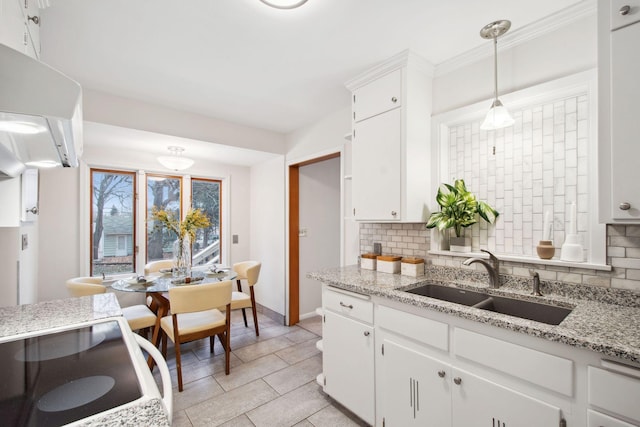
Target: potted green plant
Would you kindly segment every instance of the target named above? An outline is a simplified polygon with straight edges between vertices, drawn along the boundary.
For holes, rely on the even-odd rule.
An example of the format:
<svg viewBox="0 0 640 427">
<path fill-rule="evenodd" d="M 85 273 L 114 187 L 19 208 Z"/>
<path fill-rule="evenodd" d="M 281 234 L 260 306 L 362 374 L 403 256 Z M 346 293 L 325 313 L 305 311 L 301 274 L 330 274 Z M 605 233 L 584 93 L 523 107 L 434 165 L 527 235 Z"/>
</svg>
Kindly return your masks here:
<svg viewBox="0 0 640 427">
<path fill-rule="evenodd" d="M 496 210 L 487 203 L 483 201 L 478 200 L 475 195 L 468 190 L 463 179 L 458 179 L 454 181 L 454 185 L 447 184 L 443 184 L 447 191 L 443 191 L 442 187 L 438 188 L 436 200 L 441 209 L 437 212 L 431 214 L 425 228 L 437 228 L 441 231 L 448 229 L 453 229 L 456 237 L 450 236 L 450 246 L 449 250 L 461 252 L 471 252 L 470 238 L 463 236 L 463 229 L 472 225 L 478 222 L 478 215 L 490 224 L 494 223 L 499 214 Z"/>
</svg>

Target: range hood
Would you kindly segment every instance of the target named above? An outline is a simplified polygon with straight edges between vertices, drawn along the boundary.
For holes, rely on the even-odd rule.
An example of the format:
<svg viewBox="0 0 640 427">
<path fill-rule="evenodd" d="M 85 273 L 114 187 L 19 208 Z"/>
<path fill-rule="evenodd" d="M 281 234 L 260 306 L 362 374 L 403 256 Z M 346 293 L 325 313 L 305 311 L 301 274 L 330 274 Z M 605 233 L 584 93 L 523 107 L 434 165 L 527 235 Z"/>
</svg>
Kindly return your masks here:
<svg viewBox="0 0 640 427">
<path fill-rule="evenodd" d="M 37 167 L 48 167 L 53 166 L 78 167 L 78 158 L 82 153 L 82 92 L 80 84 L 47 65 L 0 43 L 0 179 L 14 177 L 20 174 L 26 166 Z"/>
</svg>

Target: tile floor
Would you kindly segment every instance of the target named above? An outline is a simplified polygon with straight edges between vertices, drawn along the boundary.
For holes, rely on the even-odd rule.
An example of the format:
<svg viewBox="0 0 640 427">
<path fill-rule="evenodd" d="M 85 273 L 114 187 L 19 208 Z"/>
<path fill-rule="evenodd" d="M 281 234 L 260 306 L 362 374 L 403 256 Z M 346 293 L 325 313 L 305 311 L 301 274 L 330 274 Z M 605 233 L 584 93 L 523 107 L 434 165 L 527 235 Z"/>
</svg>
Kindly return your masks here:
<svg viewBox="0 0 640 427">
<path fill-rule="evenodd" d="M 322 372 L 322 356 L 315 346 L 322 333 L 322 324 L 319 316 L 301 321 L 298 325 L 291 327 L 281 325 L 259 313 L 260 337 L 256 338 L 250 313 L 248 313 L 249 327 L 245 328 L 240 310 L 232 313 L 230 375 L 224 374 L 224 352 L 217 338 L 213 356 L 209 351 L 209 345 L 206 339 L 182 345 L 182 357 L 184 392 L 178 392 L 174 349 L 170 346 L 167 351 L 167 360 L 171 373 L 174 386 L 174 427 L 221 426 L 240 426 L 315 427 L 363 426 L 367 425 L 324 393 L 316 381 L 316 376 Z M 159 381 L 157 368 L 153 373 Z"/>
</svg>

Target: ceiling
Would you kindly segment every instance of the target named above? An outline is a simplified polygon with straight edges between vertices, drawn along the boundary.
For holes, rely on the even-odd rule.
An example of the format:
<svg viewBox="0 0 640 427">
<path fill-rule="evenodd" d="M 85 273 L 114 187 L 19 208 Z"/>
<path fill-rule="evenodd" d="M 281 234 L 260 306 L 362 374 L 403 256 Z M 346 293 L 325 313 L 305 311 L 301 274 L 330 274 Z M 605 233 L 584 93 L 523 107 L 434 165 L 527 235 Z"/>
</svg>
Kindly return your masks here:
<svg viewBox="0 0 640 427">
<path fill-rule="evenodd" d="M 43 60 L 78 81 L 86 88 L 258 128 L 287 133 L 315 122 L 332 112 L 349 104 L 349 97 L 344 82 L 408 47 L 436 65 L 488 42 L 479 36 L 479 28 L 496 19 L 511 19 L 513 31 L 574 4 L 577 0 L 465 0 L 453 1 L 431 0 L 310 0 L 299 9 L 283 10 L 270 8 L 258 0 L 51 0 L 51 6 L 43 11 L 41 30 Z"/>
</svg>

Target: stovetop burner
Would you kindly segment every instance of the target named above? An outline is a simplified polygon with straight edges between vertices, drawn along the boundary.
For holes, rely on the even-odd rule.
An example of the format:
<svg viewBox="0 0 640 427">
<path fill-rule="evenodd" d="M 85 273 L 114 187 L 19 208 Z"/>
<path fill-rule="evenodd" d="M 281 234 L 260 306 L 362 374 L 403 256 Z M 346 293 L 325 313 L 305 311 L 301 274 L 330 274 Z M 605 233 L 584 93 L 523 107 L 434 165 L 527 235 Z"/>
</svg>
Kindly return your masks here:
<svg viewBox="0 0 640 427">
<path fill-rule="evenodd" d="M 137 376 L 117 321 L 110 320 L 90 326 L 8 342 L 0 343 L 0 365 L 3 371 L 0 387 L 0 419 L 4 425 L 19 426 L 60 426 L 107 410 L 135 400 L 142 396 Z"/>
</svg>

